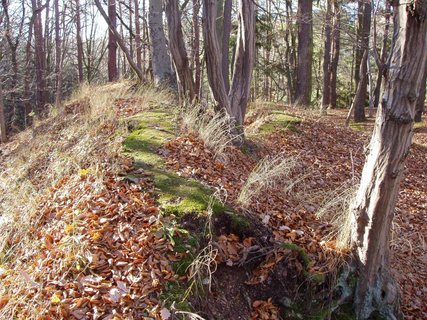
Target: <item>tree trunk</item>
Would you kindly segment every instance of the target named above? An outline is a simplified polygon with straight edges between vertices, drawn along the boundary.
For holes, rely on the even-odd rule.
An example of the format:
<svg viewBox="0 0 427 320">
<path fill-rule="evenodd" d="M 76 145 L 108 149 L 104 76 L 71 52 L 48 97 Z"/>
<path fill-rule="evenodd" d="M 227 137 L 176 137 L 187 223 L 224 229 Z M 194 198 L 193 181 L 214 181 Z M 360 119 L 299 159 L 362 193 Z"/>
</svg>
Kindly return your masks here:
<svg viewBox="0 0 427 320">
<path fill-rule="evenodd" d="M 312 12 L 313 4 L 312 0 L 298 0 L 298 54 L 297 73 L 296 96 L 295 100 L 297 104 L 306 107 L 310 105 L 311 101 L 312 79 L 313 45 L 313 31 Z"/>
<path fill-rule="evenodd" d="M 354 73 L 355 87 L 357 88 L 359 83 L 360 77 L 360 67 L 362 58 L 364 53 L 363 38 L 363 33 L 364 11 L 364 0 L 358 0 L 358 11 L 357 16 L 358 16 L 355 28 L 356 28 L 356 40 L 354 56 Z"/>
<path fill-rule="evenodd" d="M 135 14 L 135 37 L 136 57 L 136 61 L 138 68 L 142 70 L 142 57 L 141 30 L 140 26 L 139 5 L 139 0 L 134 0 Z"/>
<path fill-rule="evenodd" d="M 382 98 L 378 111 L 377 118 L 366 161 L 362 174 L 360 186 L 352 210 L 352 248 L 359 270 L 359 278 L 356 290 L 355 308 L 358 319 L 368 319 L 374 312 L 378 312 L 387 319 L 396 319 L 398 315 L 398 289 L 390 273 L 390 238 L 395 206 L 406 159 L 410 146 L 413 133 L 413 124 L 417 98 L 421 90 L 423 73 L 426 67 L 427 0 L 419 0 L 409 4 L 396 2 L 394 10 L 394 36 L 391 57 L 387 71 Z"/>
<path fill-rule="evenodd" d="M 236 54 L 232 83 L 229 95 L 232 118 L 236 123 L 242 134 L 247 104 L 250 92 L 250 87 L 255 58 L 255 5 L 253 1 L 239 0 L 238 3 L 238 14 L 239 24 L 237 41 Z"/>
<path fill-rule="evenodd" d="M 200 51 L 200 31 L 199 20 L 198 16 L 200 11 L 200 0 L 193 0 L 193 11 L 192 15 L 193 31 L 193 45 L 192 50 L 193 68 L 195 76 L 195 94 L 198 99 L 200 99 L 201 91 L 201 74 Z"/>
<path fill-rule="evenodd" d="M 214 98 L 218 105 L 215 109 L 218 111 L 227 112 L 230 116 L 232 115 L 228 93 L 225 85 L 222 67 L 222 58 L 220 45 L 218 39 L 216 24 L 217 14 L 217 0 L 204 0 L 204 8 L 203 31 L 204 38 L 207 73 L 208 79 Z"/>
<path fill-rule="evenodd" d="M 34 20 L 33 25 L 34 30 L 35 48 L 35 57 L 36 79 L 36 112 L 41 115 L 45 110 L 47 100 L 46 81 L 46 56 L 44 48 L 44 41 L 42 23 L 41 14 L 42 8 L 40 5 L 40 1 L 31 0 Z"/>
<path fill-rule="evenodd" d="M 61 98 L 61 82 L 62 82 L 60 73 L 61 69 L 61 55 L 62 57 L 61 49 L 61 45 L 60 22 L 59 0 L 54 0 L 54 5 L 55 27 L 55 87 L 56 91 L 55 96 L 55 104 L 57 108 L 60 104 Z M 65 32 L 65 30 L 62 31 Z"/>
<path fill-rule="evenodd" d="M 168 24 L 169 44 L 169 48 L 174 62 L 176 73 L 177 73 L 180 87 L 181 96 L 193 101 L 195 97 L 194 83 L 185 45 L 181 22 L 181 14 L 179 8 L 179 0 L 165 0 L 165 10 Z"/>
<path fill-rule="evenodd" d="M 361 45 L 364 51 L 360 64 L 359 69 L 359 83 L 358 83 L 356 95 L 353 102 L 354 108 L 354 122 L 361 122 L 366 121 L 365 110 L 365 102 L 367 93 L 368 85 L 368 67 L 367 65 L 368 61 L 369 39 L 371 24 L 371 12 L 372 8 L 371 4 L 371 0 L 366 0 L 363 4 L 363 20 Z"/>
<path fill-rule="evenodd" d="M 83 44 L 81 34 L 81 15 L 80 0 L 75 0 L 76 8 L 76 35 L 77 49 L 77 53 L 78 75 L 79 83 L 82 83 L 84 78 L 83 67 L 84 56 L 83 55 Z"/>
<path fill-rule="evenodd" d="M 129 64 L 134 71 L 137 75 L 140 82 L 144 82 L 144 76 L 141 70 L 141 69 L 138 68 L 136 64 L 133 60 L 128 49 L 124 43 L 124 42 L 114 25 L 105 12 L 102 6 L 99 1 L 100 0 L 95 0 L 95 3 L 99 11 L 108 25 L 110 29 L 110 30 L 114 35 L 115 42 L 119 45 L 125 56 Z M 117 73 L 117 69 L 116 67 L 116 71 Z"/>
<path fill-rule="evenodd" d="M 223 23 L 222 46 L 222 70 L 225 86 L 227 93 L 230 89 L 230 81 L 229 76 L 230 72 L 229 46 L 230 38 L 232 23 L 232 0 L 225 0 L 224 4 L 223 19 Z"/>
<path fill-rule="evenodd" d="M 176 78 L 171 65 L 171 60 L 168 53 L 163 25 L 163 10 L 161 1 L 155 0 L 149 0 L 149 20 L 151 51 L 151 57 L 154 81 L 157 86 L 162 85 L 172 88 L 176 90 Z"/>
<path fill-rule="evenodd" d="M 4 108 L 4 103 L 2 86 L 1 79 L 0 82 L 0 142 L 5 143 L 7 140 L 6 122 Z"/>
<path fill-rule="evenodd" d="M 339 0 L 333 0 L 333 31 L 332 36 L 333 40 L 332 47 L 332 54 L 330 72 L 331 79 L 330 80 L 330 104 L 331 108 L 337 108 L 337 76 L 339 59 L 340 51 L 340 29 L 341 27 L 340 22 L 341 10 Z"/>
<path fill-rule="evenodd" d="M 323 84 L 322 107 L 322 113 L 326 113 L 326 109 L 330 106 L 330 93 L 331 73 L 330 75 L 331 69 L 331 58 L 332 36 L 332 0 L 327 0 L 326 16 L 325 27 L 325 43 L 323 61 Z"/>
<path fill-rule="evenodd" d="M 426 84 L 427 79 L 427 67 L 426 65 L 424 72 L 423 77 L 421 81 L 421 88 L 420 93 L 417 99 L 416 106 L 415 122 L 421 122 L 422 120 L 422 114 L 425 110 L 426 87 L 427 83 Z"/>
<path fill-rule="evenodd" d="M 117 43 L 115 34 L 113 30 L 116 30 L 117 23 L 116 20 L 117 15 L 116 10 L 116 0 L 108 0 L 108 17 L 110 22 L 108 46 L 108 78 L 111 83 L 118 80 L 117 56 Z M 96 1 L 98 9 L 100 10 L 98 5 L 99 1 Z"/>
</svg>

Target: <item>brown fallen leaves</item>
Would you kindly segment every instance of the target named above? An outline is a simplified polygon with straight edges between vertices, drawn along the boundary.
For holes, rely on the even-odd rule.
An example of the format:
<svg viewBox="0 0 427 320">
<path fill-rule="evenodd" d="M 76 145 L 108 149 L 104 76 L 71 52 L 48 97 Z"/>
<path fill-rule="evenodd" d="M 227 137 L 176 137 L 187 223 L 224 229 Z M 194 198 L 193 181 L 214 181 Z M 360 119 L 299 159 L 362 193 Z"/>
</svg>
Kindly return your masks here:
<svg viewBox="0 0 427 320">
<path fill-rule="evenodd" d="M 253 310 L 251 313 L 251 320 L 278 320 L 279 318 L 279 308 L 272 303 L 272 299 L 271 298 L 266 301 L 258 300 L 253 302 L 252 306 Z"/>
</svg>

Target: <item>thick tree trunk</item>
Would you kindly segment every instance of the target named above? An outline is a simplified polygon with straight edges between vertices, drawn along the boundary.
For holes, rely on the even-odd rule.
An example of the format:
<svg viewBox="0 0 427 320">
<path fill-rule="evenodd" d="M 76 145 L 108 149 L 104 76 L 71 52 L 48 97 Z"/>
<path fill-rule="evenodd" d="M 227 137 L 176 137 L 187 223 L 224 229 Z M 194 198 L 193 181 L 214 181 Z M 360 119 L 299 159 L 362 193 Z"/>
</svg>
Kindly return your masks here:
<svg viewBox="0 0 427 320">
<path fill-rule="evenodd" d="M 231 112 L 230 103 L 224 80 L 222 65 L 222 58 L 220 45 L 218 39 L 216 24 L 217 14 L 217 0 L 204 0 L 204 8 L 203 31 L 204 38 L 207 73 L 208 79 L 214 98 L 218 105 L 216 109 L 227 113 L 231 116 Z"/>
<path fill-rule="evenodd" d="M 151 57 L 154 81 L 157 86 L 163 85 L 171 88 L 176 89 L 176 77 L 172 69 L 171 60 L 168 54 L 166 39 L 163 26 L 163 10 L 161 1 L 157 0 L 149 0 L 149 20 L 151 52 Z"/>
<path fill-rule="evenodd" d="M 297 104 L 306 107 L 310 105 L 311 101 L 312 79 L 313 42 L 313 23 L 312 18 L 313 0 L 298 0 L 298 53 L 297 74 L 296 95 L 295 100 Z"/>
<path fill-rule="evenodd" d="M 332 54 L 330 72 L 331 79 L 330 80 L 330 104 L 331 108 L 337 108 L 337 77 L 338 67 L 340 52 L 340 33 L 341 23 L 340 25 L 341 10 L 339 0 L 333 0 L 333 31 L 332 36 L 333 40 L 332 47 Z"/>
<path fill-rule="evenodd" d="M 117 55 L 117 43 L 115 34 L 113 30 L 116 30 L 117 23 L 116 20 L 117 15 L 116 12 L 116 0 L 108 0 L 108 17 L 111 25 L 109 29 L 108 52 L 108 78 L 111 83 L 118 80 Z M 98 3 L 97 5 L 99 10 Z"/>
<path fill-rule="evenodd" d="M 181 19 L 181 13 L 180 13 L 178 0 L 165 0 L 165 9 L 168 25 L 169 43 L 169 47 L 174 63 L 176 72 L 178 77 L 181 95 L 191 101 L 193 101 L 195 97 L 194 83 L 192 73 L 190 68 L 182 30 Z"/>
<path fill-rule="evenodd" d="M 223 17 L 223 23 L 222 46 L 222 71 L 225 85 L 227 92 L 230 90 L 230 72 L 229 46 L 230 38 L 232 23 L 232 4 L 233 4 L 232 0 L 225 0 L 224 4 Z"/>
<path fill-rule="evenodd" d="M 322 107 L 322 113 L 326 113 L 326 109 L 330 106 L 330 94 L 331 72 L 331 58 L 332 36 L 332 0 L 327 0 L 326 16 L 325 27 L 325 43 L 323 61 L 323 84 Z"/>
<path fill-rule="evenodd" d="M 110 30 L 114 35 L 115 42 L 119 45 L 125 56 L 129 64 L 134 71 L 137 75 L 140 82 L 144 82 L 144 76 L 141 70 L 141 69 L 138 68 L 136 64 L 132 58 L 128 49 L 124 43 L 124 42 L 114 25 L 105 12 L 99 0 L 95 0 L 95 3 L 99 11 L 104 19 L 108 25 Z"/>
<path fill-rule="evenodd" d="M 232 118 L 243 134 L 243 127 L 250 90 L 251 81 L 255 58 L 255 5 L 253 1 L 239 0 L 238 3 L 238 13 L 239 25 L 237 41 L 236 54 L 232 83 L 229 95 Z"/>
<path fill-rule="evenodd" d="M 83 67 L 84 56 L 83 51 L 83 44 L 81 34 L 81 15 L 80 0 L 75 0 L 76 10 L 76 35 L 77 49 L 77 53 L 78 75 L 79 83 L 82 83 L 84 78 Z"/>
<path fill-rule="evenodd" d="M 427 79 L 427 67 L 426 65 L 424 73 L 423 78 L 421 81 L 421 90 L 419 95 L 417 99 L 416 106 L 415 122 L 421 122 L 422 120 L 422 113 L 425 112 L 425 104 Z"/>
<path fill-rule="evenodd" d="M 356 291 L 355 307 L 358 319 L 367 319 L 376 311 L 387 319 L 396 319 L 398 310 L 398 290 L 390 272 L 390 235 L 399 186 L 403 173 L 405 162 L 411 143 L 417 96 L 421 90 L 422 74 L 426 68 L 427 36 L 427 0 L 419 0 L 410 4 L 397 2 L 394 11 L 394 42 L 376 122 L 358 192 L 352 208 L 352 248 L 359 270 L 359 279 Z"/>
</svg>

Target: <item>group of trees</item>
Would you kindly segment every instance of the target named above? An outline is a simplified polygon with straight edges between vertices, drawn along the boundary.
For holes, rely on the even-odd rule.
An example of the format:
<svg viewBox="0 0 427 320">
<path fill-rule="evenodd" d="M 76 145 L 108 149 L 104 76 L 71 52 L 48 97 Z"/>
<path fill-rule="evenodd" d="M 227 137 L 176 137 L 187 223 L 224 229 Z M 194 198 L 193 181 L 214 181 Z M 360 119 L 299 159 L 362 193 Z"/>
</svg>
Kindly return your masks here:
<svg viewBox="0 0 427 320">
<path fill-rule="evenodd" d="M 257 1 L 219 0 L 212 1 L 202 0 L 171 1 L 151 0 L 1 0 L 0 15 L 0 66 L 2 70 L 0 99 L 3 103 L 0 113 L 0 121 L 4 138 L 7 131 L 17 131 L 29 125 L 33 114 L 43 115 L 48 104 L 58 104 L 82 82 L 114 81 L 124 77 L 137 77 L 141 81 L 152 81 L 179 91 L 182 97 L 207 101 L 213 98 L 217 107 L 231 115 L 237 125 L 243 124 L 247 99 L 281 101 L 306 107 L 311 105 L 318 106 L 324 111 L 328 108 L 349 107 L 356 121 L 366 120 L 365 107 L 369 105 L 370 114 L 378 106 L 380 89 L 391 43 L 390 22 L 391 8 L 389 0 L 293 0 L 261 0 Z M 420 119 L 425 97 L 421 94 L 418 103 L 416 119 Z M 425 70 L 423 78 L 424 84 L 427 74 Z"/>
</svg>

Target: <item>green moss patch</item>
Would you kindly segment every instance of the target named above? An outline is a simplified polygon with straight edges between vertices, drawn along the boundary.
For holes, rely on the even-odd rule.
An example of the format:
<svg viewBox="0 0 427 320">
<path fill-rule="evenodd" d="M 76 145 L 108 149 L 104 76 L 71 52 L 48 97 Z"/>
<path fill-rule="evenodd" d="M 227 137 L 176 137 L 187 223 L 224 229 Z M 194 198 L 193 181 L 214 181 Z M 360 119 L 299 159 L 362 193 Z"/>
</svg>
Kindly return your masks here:
<svg viewBox="0 0 427 320">
<path fill-rule="evenodd" d="M 299 132 L 297 127 L 302 121 L 302 119 L 298 117 L 283 113 L 282 111 L 273 111 L 267 118 L 265 122 L 259 127 L 258 131 L 261 136 L 265 136 L 274 132 L 275 131 L 281 131 L 290 130 L 294 132 Z"/>
<path fill-rule="evenodd" d="M 169 112 L 163 111 L 151 111 L 127 120 L 132 122 L 132 126 L 135 130 L 131 133 L 124 142 L 124 150 L 126 154 L 134 158 L 136 162 L 134 166 L 143 168 L 147 172 L 153 175 L 154 183 L 159 195 L 158 201 L 165 213 L 180 216 L 190 213 L 199 213 L 207 210 L 211 201 L 213 211 L 220 211 L 225 208 L 216 199 L 212 200 L 212 191 L 196 180 L 182 177 L 166 169 L 162 156 L 158 154 L 159 148 L 169 140 L 175 137 L 176 128 L 174 115 Z"/>
</svg>

